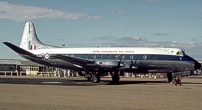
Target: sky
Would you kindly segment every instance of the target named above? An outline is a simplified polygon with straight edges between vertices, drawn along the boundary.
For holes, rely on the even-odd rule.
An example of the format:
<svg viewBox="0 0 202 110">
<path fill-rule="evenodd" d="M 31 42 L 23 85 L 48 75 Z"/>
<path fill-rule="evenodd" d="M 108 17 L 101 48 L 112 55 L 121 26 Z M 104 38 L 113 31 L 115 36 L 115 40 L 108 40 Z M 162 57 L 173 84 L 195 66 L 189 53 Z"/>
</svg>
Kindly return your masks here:
<svg viewBox="0 0 202 110">
<path fill-rule="evenodd" d="M 202 0 L 39 0 L 0 0 L 0 42 L 8 41 L 13 43 L 19 45 L 21 38 L 23 29 L 26 22 L 30 21 L 34 23 L 36 29 L 37 35 L 42 42 L 59 46 L 63 44 L 67 47 L 75 47 L 84 46 L 88 47 L 99 46 L 134 46 L 175 47 L 182 48 L 189 55 L 197 59 L 202 59 Z M 1 52 L 0 57 L 2 59 L 16 59 L 17 54 L 7 47 L 2 43 L 0 43 L 0 48 Z"/>
</svg>

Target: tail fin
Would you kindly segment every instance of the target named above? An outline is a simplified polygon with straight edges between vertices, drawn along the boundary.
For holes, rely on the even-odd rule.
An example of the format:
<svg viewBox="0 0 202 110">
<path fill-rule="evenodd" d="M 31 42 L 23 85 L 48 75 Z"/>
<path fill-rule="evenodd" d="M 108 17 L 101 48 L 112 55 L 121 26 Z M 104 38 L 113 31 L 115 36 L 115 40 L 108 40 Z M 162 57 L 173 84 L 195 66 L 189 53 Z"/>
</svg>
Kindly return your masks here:
<svg viewBox="0 0 202 110">
<path fill-rule="evenodd" d="M 31 22 L 26 22 L 22 36 L 21 40 L 20 47 L 26 50 L 34 50 L 39 49 L 50 48 L 54 48 L 58 46 L 55 46 L 44 44 L 38 39 L 35 29 L 34 24 Z"/>
</svg>

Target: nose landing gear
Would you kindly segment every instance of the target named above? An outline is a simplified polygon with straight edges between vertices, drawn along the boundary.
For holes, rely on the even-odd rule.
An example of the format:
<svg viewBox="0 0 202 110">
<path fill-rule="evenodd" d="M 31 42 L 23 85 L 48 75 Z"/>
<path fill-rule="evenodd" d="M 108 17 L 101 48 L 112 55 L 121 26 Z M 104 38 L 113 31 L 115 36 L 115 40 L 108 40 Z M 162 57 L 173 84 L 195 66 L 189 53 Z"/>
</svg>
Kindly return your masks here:
<svg viewBox="0 0 202 110">
<path fill-rule="evenodd" d="M 173 77 L 172 72 L 168 72 L 167 75 L 168 83 L 172 83 Z"/>
</svg>

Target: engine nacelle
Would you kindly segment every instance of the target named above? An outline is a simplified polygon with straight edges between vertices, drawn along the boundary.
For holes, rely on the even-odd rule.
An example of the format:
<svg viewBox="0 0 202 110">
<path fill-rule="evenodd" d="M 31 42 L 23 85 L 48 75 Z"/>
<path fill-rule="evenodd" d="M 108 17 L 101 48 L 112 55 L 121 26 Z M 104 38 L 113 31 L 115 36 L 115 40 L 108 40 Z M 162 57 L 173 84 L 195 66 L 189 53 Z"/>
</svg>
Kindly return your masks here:
<svg viewBox="0 0 202 110">
<path fill-rule="evenodd" d="M 121 67 L 125 67 L 127 65 L 121 62 L 118 62 L 117 66 L 120 68 Z"/>
</svg>

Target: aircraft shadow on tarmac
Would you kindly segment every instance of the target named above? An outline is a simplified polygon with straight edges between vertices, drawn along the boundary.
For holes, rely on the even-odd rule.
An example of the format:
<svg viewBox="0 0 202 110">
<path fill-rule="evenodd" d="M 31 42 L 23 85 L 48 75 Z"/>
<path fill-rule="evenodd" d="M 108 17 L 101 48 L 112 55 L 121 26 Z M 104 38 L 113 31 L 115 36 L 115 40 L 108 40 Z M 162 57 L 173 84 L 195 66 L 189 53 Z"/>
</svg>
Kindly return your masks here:
<svg viewBox="0 0 202 110">
<path fill-rule="evenodd" d="M 182 80 L 182 84 L 197 84 L 202 85 L 202 82 L 183 82 Z"/>
<path fill-rule="evenodd" d="M 135 84 L 149 84 L 153 85 L 151 84 L 164 83 L 168 83 L 165 81 L 135 81 L 135 78 L 134 81 L 121 81 L 118 83 L 114 83 L 110 82 L 105 85 L 122 85 Z"/>
<path fill-rule="evenodd" d="M 84 80 L 80 80 L 76 79 L 78 80 L 70 79 L 65 79 L 57 78 L 59 79 L 53 78 L 0 78 L 0 84 L 18 84 L 33 85 L 50 85 L 65 86 L 94 86 L 98 84 L 94 84 L 90 82 L 88 82 Z"/>
<path fill-rule="evenodd" d="M 137 84 L 149 84 L 164 83 L 168 83 L 165 81 L 121 81 L 118 83 L 113 83 L 109 80 L 103 80 L 99 83 L 92 83 L 91 81 L 87 81 L 80 79 L 65 79 L 57 78 L 59 79 L 55 78 L 0 78 L 0 84 L 20 84 L 37 85 L 53 85 L 70 86 L 89 86 L 106 85 L 120 85 Z"/>
<path fill-rule="evenodd" d="M 0 76 L 0 84 L 17 84 L 34 85 L 49 85 L 66 86 L 91 86 L 108 85 L 124 85 L 137 84 L 141 84 L 152 85 L 157 84 L 168 83 L 168 82 L 164 80 L 162 81 L 146 81 L 148 80 L 142 81 L 135 81 L 135 78 L 134 81 L 123 81 L 125 80 L 118 82 L 120 83 L 113 83 L 109 80 L 103 80 L 99 83 L 92 83 L 91 81 L 87 81 L 80 79 L 72 79 L 50 78 L 1 78 Z M 182 84 L 202 84 L 202 81 L 201 83 L 189 82 L 183 82 L 182 80 Z"/>
</svg>

